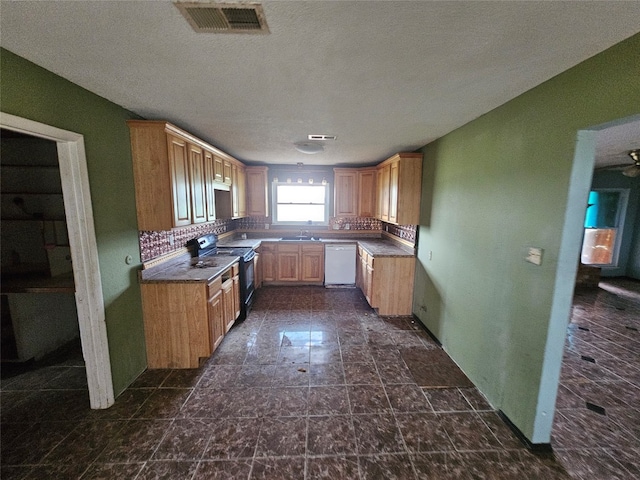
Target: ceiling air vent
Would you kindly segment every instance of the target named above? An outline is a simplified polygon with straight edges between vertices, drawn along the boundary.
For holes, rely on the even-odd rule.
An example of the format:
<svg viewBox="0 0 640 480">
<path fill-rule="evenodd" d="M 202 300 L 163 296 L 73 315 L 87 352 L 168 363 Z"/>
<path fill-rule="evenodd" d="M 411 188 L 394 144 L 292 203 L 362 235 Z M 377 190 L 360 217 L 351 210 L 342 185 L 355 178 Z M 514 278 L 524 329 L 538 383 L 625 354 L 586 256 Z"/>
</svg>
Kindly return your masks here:
<svg viewBox="0 0 640 480">
<path fill-rule="evenodd" d="M 268 34 L 269 32 L 261 5 L 256 3 L 201 3 L 192 2 L 188 3 L 174 3 L 195 31 L 199 33 L 241 33 Z"/>
<path fill-rule="evenodd" d="M 319 134 L 309 134 L 308 137 L 309 140 L 336 140 L 337 136 L 333 135 Z"/>
</svg>

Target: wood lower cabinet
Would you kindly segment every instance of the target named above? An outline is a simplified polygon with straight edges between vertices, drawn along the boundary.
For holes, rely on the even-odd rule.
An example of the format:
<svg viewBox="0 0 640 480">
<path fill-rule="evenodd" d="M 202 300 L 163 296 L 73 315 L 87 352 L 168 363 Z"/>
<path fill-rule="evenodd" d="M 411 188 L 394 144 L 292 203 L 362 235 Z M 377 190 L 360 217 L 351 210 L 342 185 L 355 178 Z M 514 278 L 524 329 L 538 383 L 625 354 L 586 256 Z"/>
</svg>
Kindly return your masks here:
<svg viewBox="0 0 640 480">
<path fill-rule="evenodd" d="M 315 283 L 322 284 L 324 281 L 324 245 L 320 244 L 303 244 L 300 248 L 301 267 L 300 278 L 301 281 L 307 283 Z"/>
<path fill-rule="evenodd" d="M 209 298 L 208 303 L 208 314 L 211 348 L 212 353 L 219 346 L 226 332 L 224 310 L 222 296 L 221 279 L 218 278 L 208 285 Z"/>
<path fill-rule="evenodd" d="M 359 250 L 359 271 L 360 287 L 370 306 L 377 309 L 379 315 L 398 316 L 412 315 L 413 285 L 414 279 L 415 257 L 375 257 L 363 250 Z"/>
<path fill-rule="evenodd" d="M 210 283 L 198 282 L 173 282 L 141 283 L 142 302 L 148 367 L 153 369 L 158 368 L 199 368 L 201 359 L 210 356 L 220 343 L 239 315 L 239 288 L 234 288 L 234 268 L 239 271 L 237 263 Z"/>
<path fill-rule="evenodd" d="M 322 285 L 324 281 L 324 245 L 312 242 L 262 242 L 260 249 L 260 280 L 262 284 L 295 284 Z"/>
<path fill-rule="evenodd" d="M 198 368 L 200 358 L 211 356 L 212 350 L 208 317 L 209 310 L 208 303 L 209 297 L 206 283 L 181 283 L 165 282 L 161 283 L 141 283 L 142 300 L 148 368 Z"/>
<path fill-rule="evenodd" d="M 277 275 L 276 280 L 279 282 L 298 282 L 300 279 L 300 245 L 287 243 L 278 244 L 277 251 Z"/>
<path fill-rule="evenodd" d="M 277 249 L 277 243 L 273 242 L 262 242 L 260 248 L 259 247 L 261 270 L 261 279 L 263 284 L 268 283 L 276 282 L 276 275 L 277 265 L 276 261 Z"/>
</svg>

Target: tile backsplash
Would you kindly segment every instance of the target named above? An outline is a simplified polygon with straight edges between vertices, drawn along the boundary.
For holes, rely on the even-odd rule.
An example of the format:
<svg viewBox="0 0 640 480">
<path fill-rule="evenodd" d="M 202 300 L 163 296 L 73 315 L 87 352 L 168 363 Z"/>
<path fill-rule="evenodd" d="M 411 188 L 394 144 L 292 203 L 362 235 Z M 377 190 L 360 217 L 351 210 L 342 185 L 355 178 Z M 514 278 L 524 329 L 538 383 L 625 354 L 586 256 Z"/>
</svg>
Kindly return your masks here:
<svg viewBox="0 0 640 480">
<path fill-rule="evenodd" d="M 183 248 L 189 240 L 208 233 L 222 234 L 234 230 L 247 230 L 264 229 L 265 224 L 269 225 L 271 219 L 267 217 L 249 217 L 236 220 L 220 220 L 210 223 L 180 228 L 169 231 L 139 231 L 139 239 L 141 260 L 145 262 Z M 360 231 L 378 231 L 383 230 L 415 245 L 417 238 L 417 225 L 395 225 L 383 222 L 377 219 L 369 217 L 330 217 L 329 230 L 351 230 L 355 232 Z M 169 240 L 173 234 L 173 245 Z"/>
<path fill-rule="evenodd" d="M 170 253 L 185 247 L 187 242 L 192 239 L 208 233 L 222 234 L 236 229 L 236 220 L 218 220 L 214 222 L 200 225 L 194 225 L 176 229 L 169 231 L 139 231 L 139 239 L 141 259 L 144 263 L 161 255 Z M 173 245 L 170 244 L 170 235 L 173 235 Z"/>
</svg>

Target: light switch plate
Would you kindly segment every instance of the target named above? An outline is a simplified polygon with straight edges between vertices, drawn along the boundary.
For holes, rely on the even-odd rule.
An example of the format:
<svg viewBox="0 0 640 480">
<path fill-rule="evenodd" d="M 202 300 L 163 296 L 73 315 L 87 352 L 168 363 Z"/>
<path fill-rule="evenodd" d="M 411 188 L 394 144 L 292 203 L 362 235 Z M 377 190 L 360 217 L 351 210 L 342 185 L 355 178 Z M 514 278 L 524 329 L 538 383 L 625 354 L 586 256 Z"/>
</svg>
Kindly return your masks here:
<svg viewBox="0 0 640 480">
<path fill-rule="evenodd" d="M 543 249 L 538 247 L 528 247 L 527 252 L 525 259 L 528 262 L 538 266 L 542 264 Z"/>
</svg>

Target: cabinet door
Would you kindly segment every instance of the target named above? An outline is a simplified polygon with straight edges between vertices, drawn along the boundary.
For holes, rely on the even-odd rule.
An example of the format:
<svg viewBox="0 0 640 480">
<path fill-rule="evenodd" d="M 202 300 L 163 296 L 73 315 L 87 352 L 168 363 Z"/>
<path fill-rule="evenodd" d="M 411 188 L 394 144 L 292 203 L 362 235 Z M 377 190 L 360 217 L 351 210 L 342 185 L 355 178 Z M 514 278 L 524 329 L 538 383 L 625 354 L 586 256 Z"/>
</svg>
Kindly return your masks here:
<svg viewBox="0 0 640 480">
<path fill-rule="evenodd" d="M 363 217 L 375 217 L 376 213 L 376 195 L 377 185 L 376 170 L 374 169 L 358 170 L 358 216 Z"/>
<path fill-rule="evenodd" d="M 234 185 L 237 193 L 236 194 L 238 205 L 238 217 L 242 218 L 247 216 L 246 191 L 246 174 L 245 167 L 241 166 L 237 166 L 237 175 L 234 181 Z"/>
<path fill-rule="evenodd" d="M 217 182 L 224 183 L 224 172 L 223 159 L 220 157 L 216 155 L 213 156 L 214 167 L 214 171 L 215 181 Z"/>
<path fill-rule="evenodd" d="M 241 304 L 240 293 L 239 270 L 239 265 L 235 264 L 232 268 L 233 276 L 232 278 L 233 282 L 233 293 L 234 309 L 234 313 L 233 318 L 234 320 L 238 318 L 240 314 Z"/>
<path fill-rule="evenodd" d="M 232 184 L 232 165 L 230 161 L 228 160 L 223 160 L 223 183 L 230 185 Z"/>
<path fill-rule="evenodd" d="M 173 211 L 173 223 L 175 227 L 189 225 L 191 224 L 191 191 L 189 177 L 189 165 L 187 147 L 186 142 L 181 138 L 171 135 L 167 135 L 169 154 L 169 160 L 171 172 Z M 161 199 L 155 199 L 155 201 L 161 201 Z"/>
<path fill-rule="evenodd" d="M 228 332 L 235 320 L 235 306 L 233 292 L 233 278 L 228 278 L 222 285 L 223 308 L 224 310 L 225 332 Z"/>
<path fill-rule="evenodd" d="M 357 216 L 358 186 L 358 177 L 356 169 L 334 169 L 335 174 L 334 207 L 335 216 Z"/>
<path fill-rule="evenodd" d="M 222 291 L 218 290 L 209 300 L 208 305 L 209 328 L 212 348 L 212 352 L 218 347 L 224 336 L 225 332 L 225 327 L 224 310 L 222 300 Z"/>
<path fill-rule="evenodd" d="M 204 167 L 205 189 L 206 222 L 210 222 L 216 220 L 215 201 L 215 194 L 214 185 L 215 181 L 214 158 L 212 153 L 205 150 L 204 153 Z"/>
<path fill-rule="evenodd" d="M 397 223 L 398 213 L 398 196 L 399 162 L 395 161 L 390 164 L 389 193 L 389 198 L 388 219 L 389 223 Z"/>
<path fill-rule="evenodd" d="M 364 289 L 364 294 L 370 306 L 375 308 L 376 306 L 374 302 L 374 294 L 373 296 L 374 288 L 373 280 L 374 278 L 374 271 L 372 266 L 366 264 L 365 268 Z"/>
<path fill-rule="evenodd" d="M 247 215 L 251 217 L 268 216 L 268 190 L 267 167 L 246 167 Z"/>
<path fill-rule="evenodd" d="M 191 203 L 192 223 L 203 223 L 207 221 L 207 215 L 206 204 L 204 159 L 202 149 L 199 147 L 189 144 L 188 146 L 189 156 L 189 166 L 191 197 Z"/>
<path fill-rule="evenodd" d="M 382 167 L 378 173 L 379 175 L 379 203 L 380 217 L 379 217 L 382 221 L 389 222 L 389 197 L 390 199 L 389 191 L 390 169 L 390 163 Z"/>
<path fill-rule="evenodd" d="M 256 290 L 262 287 L 262 264 L 261 255 L 256 251 L 254 258 L 254 287 Z"/>
<path fill-rule="evenodd" d="M 276 244 L 271 243 L 271 244 L 262 242 L 260 249 L 261 277 L 263 282 L 272 282 L 276 281 L 277 262 L 276 261 Z"/>
<path fill-rule="evenodd" d="M 277 281 L 298 281 L 300 278 L 300 271 L 299 264 L 300 252 L 299 245 L 279 244 L 277 252 Z"/>
<path fill-rule="evenodd" d="M 324 249 L 322 245 L 316 246 L 306 246 L 302 245 L 301 264 L 301 280 L 305 282 L 313 282 L 322 283 L 324 280 Z"/>
</svg>

